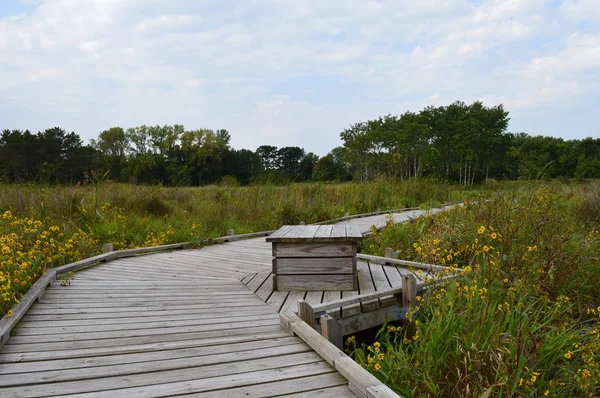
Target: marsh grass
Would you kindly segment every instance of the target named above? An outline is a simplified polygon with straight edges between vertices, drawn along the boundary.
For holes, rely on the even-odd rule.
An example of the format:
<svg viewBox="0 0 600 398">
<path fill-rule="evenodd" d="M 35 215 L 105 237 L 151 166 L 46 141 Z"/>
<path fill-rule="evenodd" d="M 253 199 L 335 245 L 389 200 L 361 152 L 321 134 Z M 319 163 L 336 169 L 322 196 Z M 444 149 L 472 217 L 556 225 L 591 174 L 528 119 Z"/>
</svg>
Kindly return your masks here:
<svg viewBox="0 0 600 398">
<path fill-rule="evenodd" d="M 586 194 L 591 188 L 582 185 L 515 183 L 465 202 L 464 206 L 451 211 L 420 219 L 410 224 L 390 226 L 380 234 L 375 234 L 364 244 L 364 250 L 380 255 L 386 246 L 399 249 L 403 258 L 463 268 L 462 276 L 428 292 L 410 312 L 408 327 L 401 329 L 391 326 L 383 329 L 375 342 L 361 347 L 350 339 L 348 348 L 357 360 L 403 396 L 494 397 L 535 396 L 600 396 L 600 236 L 597 219 L 580 217 L 586 206 Z"/>
<path fill-rule="evenodd" d="M 0 185 L 0 261 L 0 315 L 4 315 L 46 269 L 98 254 L 101 244 L 112 242 L 116 250 L 181 242 L 199 242 L 209 237 L 224 236 L 229 228 L 241 233 L 275 229 L 285 224 L 310 223 L 339 217 L 348 212 L 354 214 L 382 209 L 419 206 L 423 203 L 436 204 L 463 198 L 467 193 L 463 188 L 427 180 L 398 183 L 382 181 L 366 184 L 290 184 L 281 186 L 263 185 L 240 187 L 233 183 L 199 188 L 172 188 L 109 183 L 103 176 L 89 175 L 88 185 L 75 187 L 46 187 L 38 185 Z"/>
</svg>

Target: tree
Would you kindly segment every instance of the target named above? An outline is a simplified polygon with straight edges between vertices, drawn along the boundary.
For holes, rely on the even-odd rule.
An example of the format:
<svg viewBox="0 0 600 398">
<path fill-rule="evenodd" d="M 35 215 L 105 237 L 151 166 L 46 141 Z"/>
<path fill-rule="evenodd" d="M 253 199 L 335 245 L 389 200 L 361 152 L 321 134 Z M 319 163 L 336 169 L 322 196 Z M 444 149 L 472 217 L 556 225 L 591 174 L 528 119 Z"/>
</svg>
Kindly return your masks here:
<svg viewBox="0 0 600 398">
<path fill-rule="evenodd" d="M 278 151 L 277 147 L 268 145 L 264 145 L 256 148 L 256 153 L 260 158 L 262 162 L 264 170 L 274 170 L 279 168 L 279 158 Z"/>
<path fill-rule="evenodd" d="M 91 139 L 91 144 L 103 154 L 105 162 L 105 169 L 110 169 L 110 174 L 116 178 L 120 177 L 121 173 L 126 161 L 126 154 L 129 147 L 129 138 L 122 127 L 114 127 L 100 133 L 97 141 Z"/>
</svg>

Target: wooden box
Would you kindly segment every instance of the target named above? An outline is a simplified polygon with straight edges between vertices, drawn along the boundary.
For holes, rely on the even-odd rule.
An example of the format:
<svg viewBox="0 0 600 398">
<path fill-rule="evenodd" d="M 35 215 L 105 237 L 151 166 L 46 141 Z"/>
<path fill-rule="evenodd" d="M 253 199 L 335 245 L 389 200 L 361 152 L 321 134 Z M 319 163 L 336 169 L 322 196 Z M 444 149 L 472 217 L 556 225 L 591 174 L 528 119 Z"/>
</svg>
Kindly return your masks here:
<svg viewBox="0 0 600 398">
<path fill-rule="evenodd" d="M 290 291 L 357 290 L 356 242 L 362 238 L 362 234 L 356 226 L 344 225 L 326 225 L 322 226 L 308 225 L 284 226 L 265 239 L 272 243 L 273 257 L 273 291 Z"/>
</svg>

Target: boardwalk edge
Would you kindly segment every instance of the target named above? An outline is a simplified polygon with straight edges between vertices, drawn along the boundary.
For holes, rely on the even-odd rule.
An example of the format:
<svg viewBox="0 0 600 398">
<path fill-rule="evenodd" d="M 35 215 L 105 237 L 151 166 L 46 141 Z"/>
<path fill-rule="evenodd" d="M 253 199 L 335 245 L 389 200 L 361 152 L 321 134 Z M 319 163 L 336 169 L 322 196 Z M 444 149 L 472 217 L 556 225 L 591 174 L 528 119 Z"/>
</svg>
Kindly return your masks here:
<svg viewBox="0 0 600 398">
<path fill-rule="evenodd" d="M 361 398 L 401 398 L 397 394 L 379 380 L 373 375 L 359 365 L 351 358 L 322 336 L 299 317 L 291 309 L 280 314 L 280 322 L 287 331 L 299 337 L 304 341 L 327 362 L 348 380 L 348 384 L 351 391 Z"/>
</svg>

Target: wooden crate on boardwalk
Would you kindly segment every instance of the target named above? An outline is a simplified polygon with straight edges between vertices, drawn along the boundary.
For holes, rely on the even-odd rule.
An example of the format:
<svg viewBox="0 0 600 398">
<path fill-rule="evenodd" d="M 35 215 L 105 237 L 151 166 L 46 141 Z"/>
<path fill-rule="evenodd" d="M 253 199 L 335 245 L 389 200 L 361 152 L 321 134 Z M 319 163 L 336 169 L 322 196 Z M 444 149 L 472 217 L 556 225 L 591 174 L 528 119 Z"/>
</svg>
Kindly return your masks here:
<svg viewBox="0 0 600 398">
<path fill-rule="evenodd" d="M 284 226 L 265 239 L 272 243 L 273 259 L 273 291 L 347 290 L 351 291 L 357 289 L 356 242 L 362 238 L 362 234 L 356 226 L 348 225 L 298 225 L 294 226 Z"/>
</svg>

